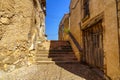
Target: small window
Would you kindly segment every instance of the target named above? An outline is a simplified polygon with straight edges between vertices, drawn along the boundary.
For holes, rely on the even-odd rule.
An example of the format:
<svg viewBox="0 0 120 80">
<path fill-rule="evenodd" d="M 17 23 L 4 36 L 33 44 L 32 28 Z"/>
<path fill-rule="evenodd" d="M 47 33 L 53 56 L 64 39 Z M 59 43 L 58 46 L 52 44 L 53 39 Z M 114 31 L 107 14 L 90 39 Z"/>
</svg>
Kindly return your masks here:
<svg viewBox="0 0 120 80">
<path fill-rule="evenodd" d="M 89 0 L 83 0 L 83 4 L 82 2 L 83 6 L 83 19 L 89 16 L 90 15 L 89 10 Z"/>
</svg>

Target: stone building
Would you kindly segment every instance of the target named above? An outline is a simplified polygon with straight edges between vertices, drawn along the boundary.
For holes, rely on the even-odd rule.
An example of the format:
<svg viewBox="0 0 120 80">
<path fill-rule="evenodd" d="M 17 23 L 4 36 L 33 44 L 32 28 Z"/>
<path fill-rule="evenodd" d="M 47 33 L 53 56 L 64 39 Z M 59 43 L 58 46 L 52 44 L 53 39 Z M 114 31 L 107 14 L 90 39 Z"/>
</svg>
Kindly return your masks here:
<svg viewBox="0 0 120 80">
<path fill-rule="evenodd" d="M 11 63 L 5 61 L 9 61 L 13 62 L 17 60 L 15 59 L 19 59 L 19 57 L 22 53 L 23 54 L 29 53 L 29 50 L 32 50 L 36 48 L 36 44 L 39 40 L 39 42 L 45 40 L 45 25 L 46 7 L 46 0 L 0 0 L 0 64 L 1 62 L 6 63 Z M 6 58 L 9 54 L 9 58 L 7 59 L 3 59 Z M 10 56 L 11 58 L 13 60 L 10 60 Z"/>
<path fill-rule="evenodd" d="M 60 23 L 59 28 L 59 40 L 68 40 L 68 36 L 67 32 L 69 31 L 69 14 L 65 14 Z"/>
<path fill-rule="evenodd" d="M 102 0 L 71 0 L 70 6 L 69 21 L 69 40 L 71 43 L 74 50 L 75 54 L 78 59 L 79 60 L 88 64 L 101 70 L 108 76 L 113 80 L 119 80 L 120 78 L 120 33 L 119 29 L 120 25 L 120 14 L 119 10 L 120 6 L 119 4 L 120 2 L 117 0 L 108 0 L 110 1 Z M 63 34 L 59 34 L 60 37 Z"/>
</svg>

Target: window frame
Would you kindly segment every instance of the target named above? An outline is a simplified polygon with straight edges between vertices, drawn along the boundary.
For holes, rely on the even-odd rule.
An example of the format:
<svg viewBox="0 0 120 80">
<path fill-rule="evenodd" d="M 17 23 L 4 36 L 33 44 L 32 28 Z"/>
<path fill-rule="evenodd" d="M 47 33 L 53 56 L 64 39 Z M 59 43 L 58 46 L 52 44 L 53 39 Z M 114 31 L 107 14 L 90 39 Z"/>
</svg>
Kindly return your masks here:
<svg viewBox="0 0 120 80">
<path fill-rule="evenodd" d="M 90 0 L 82 0 L 82 20 L 83 22 L 89 18 L 90 16 L 89 4 Z"/>
</svg>

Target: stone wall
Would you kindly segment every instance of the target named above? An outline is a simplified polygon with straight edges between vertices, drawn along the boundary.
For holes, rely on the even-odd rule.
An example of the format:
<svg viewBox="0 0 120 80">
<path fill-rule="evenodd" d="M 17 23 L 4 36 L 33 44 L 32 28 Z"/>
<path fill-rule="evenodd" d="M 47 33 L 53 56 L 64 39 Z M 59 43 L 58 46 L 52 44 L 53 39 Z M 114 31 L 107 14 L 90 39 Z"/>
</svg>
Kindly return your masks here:
<svg viewBox="0 0 120 80">
<path fill-rule="evenodd" d="M 80 29 L 80 23 L 79 25 L 81 16 L 80 14 L 81 14 L 80 8 L 81 10 L 80 1 L 81 0 L 71 0 L 70 9 L 70 28 L 71 36 L 72 34 L 74 38 L 76 43 L 74 43 L 74 42 L 71 38 L 70 36 L 70 41 L 71 43 L 76 56 L 80 62 L 80 59 L 81 53 L 75 44 L 81 45 L 81 47 L 82 47 L 81 43 L 82 45 L 82 35 Z"/>
<path fill-rule="evenodd" d="M 42 3 L 37 0 L 0 0 L 0 62 L 6 64 L 11 64 L 18 60 L 22 57 L 22 58 L 26 55 L 30 53 L 28 49 L 29 49 L 30 45 L 34 42 L 34 45 L 36 45 L 36 41 L 41 37 L 41 39 L 45 37 L 43 36 L 45 27 L 45 14 L 41 6 Z M 32 39 L 33 38 L 34 41 L 33 42 Z M 32 36 L 36 35 L 35 36 L 35 37 Z M 42 26 L 43 28 L 40 27 Z M 42 33 L 42 36 L 39 35 L 41 35 Z M 11 59 L 12 57 L 12 61 Z M 9 62 L 10 61 L 12 62 Z"/>
<path fill-rule="evenodd" d="M 62 19 L 60 24 L 59 25 L 59 34 L 58 32 L 59 36 L 59 40 L 63 40 L 68 41 L 68 36 L 69 38 L 68 34 L 69 30 L 69 13 L 67 14 L 65 14 Z"/>
<path fill-rule="evenodd" d="M 120 49 L 119 48 L 118 33 L 118 26 L 117 15 L 116 11 L 117 13 L 116 9 L 117 11 L 116 6 L 116 1 L 114 0 L 110 0 L 109 2 L 106 1 L 105 3 L 105 7 L 104 12 L 105 10 L 105 15 L 104 19 L 105 17 L 105 21 L 104 26 L 105 26 L 104 41 L 104 50 L 106 62 L 105 61 L 107 68 L 107 75 L 111 77 L 113 80 L 120 79 L 120 75 L 119 71 L 120 73 L 119 69 L 120 65 L 119 59 L 120 61 L 119 52 Z"/>
</svg>

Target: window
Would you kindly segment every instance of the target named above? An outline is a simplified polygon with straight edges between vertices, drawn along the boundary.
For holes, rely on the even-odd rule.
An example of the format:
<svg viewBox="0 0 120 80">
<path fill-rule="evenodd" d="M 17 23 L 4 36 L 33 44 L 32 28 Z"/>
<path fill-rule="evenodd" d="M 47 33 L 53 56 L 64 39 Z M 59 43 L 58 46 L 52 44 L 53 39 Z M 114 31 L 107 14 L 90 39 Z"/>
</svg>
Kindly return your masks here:
<svg viewBox="0 0 120 80">
<path fill-rule="evenodd" d="M 90 12 L 89 14 L 89 0 L 83 0 L 82 5 L 83 3 L 83 19 L 89 16 Z"/>
</svg>

